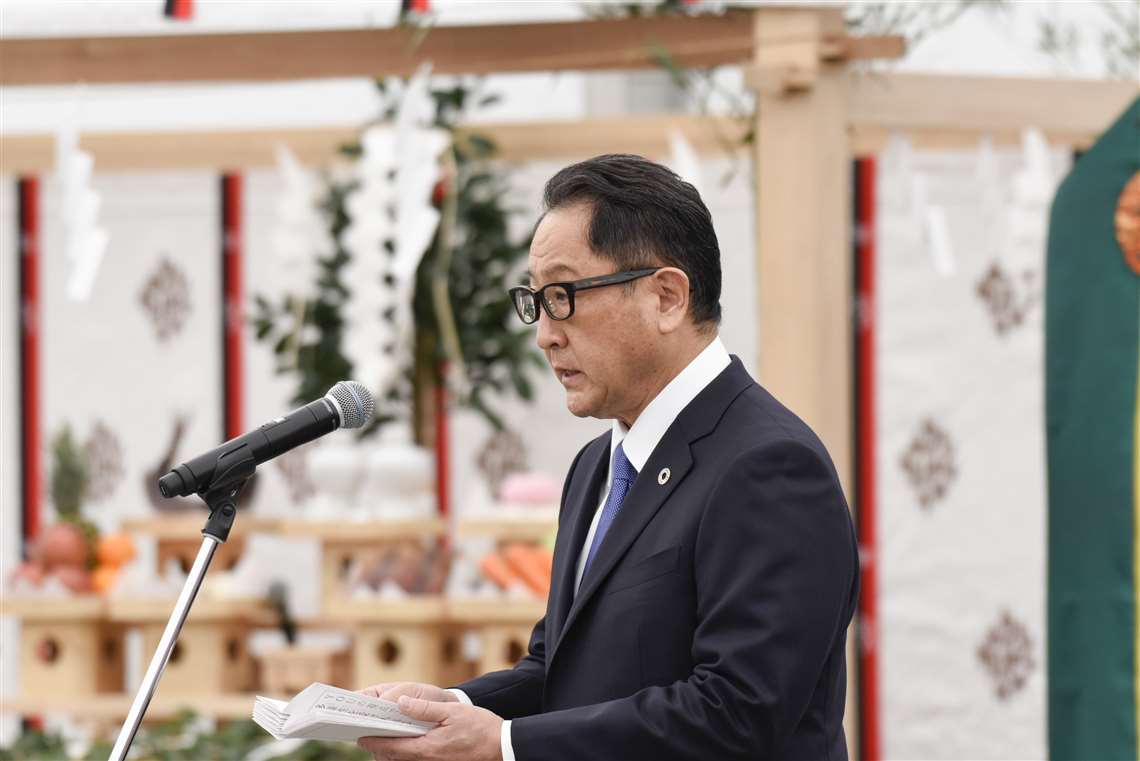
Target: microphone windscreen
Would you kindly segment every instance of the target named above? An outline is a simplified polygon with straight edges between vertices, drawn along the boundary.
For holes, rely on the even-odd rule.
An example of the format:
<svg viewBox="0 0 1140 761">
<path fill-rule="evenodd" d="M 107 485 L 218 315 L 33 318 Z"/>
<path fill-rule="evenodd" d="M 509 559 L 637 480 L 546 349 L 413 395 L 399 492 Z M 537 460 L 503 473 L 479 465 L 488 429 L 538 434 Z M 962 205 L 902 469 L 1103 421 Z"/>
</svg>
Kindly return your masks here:
<svg viewBox="0 0 1140 761">
<path fill-rule="evenodd" d="M 343 416 L 341 423 L 341 428 L 360 428 L 370 420 L 374 411 L 374 400 L 372 395 L 364 385 L 354 381 L 341 381 L 334 385 L 329 391 L 327 395 L 335 401 Z"/>
</svg>

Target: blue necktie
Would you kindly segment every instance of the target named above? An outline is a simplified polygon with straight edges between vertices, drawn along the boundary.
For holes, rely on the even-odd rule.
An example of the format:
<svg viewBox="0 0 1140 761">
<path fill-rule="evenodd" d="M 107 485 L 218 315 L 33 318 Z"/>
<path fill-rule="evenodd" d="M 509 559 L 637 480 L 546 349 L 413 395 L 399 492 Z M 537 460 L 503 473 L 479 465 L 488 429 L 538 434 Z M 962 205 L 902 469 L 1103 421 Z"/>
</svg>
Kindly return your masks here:
<svg viewBox="0 0 1140 761">
<path fill-rule="evenodd" d="M 626 457 L 620 443 L 614 453 L 613 466 L 613 477 L 610 491 L 602 510 L 602 514 L 591 545 L 583 571 L 582 577 L 584 580 L 592 561 L 606 534 L 629 492 L 638 473 Z"/>
</svg>

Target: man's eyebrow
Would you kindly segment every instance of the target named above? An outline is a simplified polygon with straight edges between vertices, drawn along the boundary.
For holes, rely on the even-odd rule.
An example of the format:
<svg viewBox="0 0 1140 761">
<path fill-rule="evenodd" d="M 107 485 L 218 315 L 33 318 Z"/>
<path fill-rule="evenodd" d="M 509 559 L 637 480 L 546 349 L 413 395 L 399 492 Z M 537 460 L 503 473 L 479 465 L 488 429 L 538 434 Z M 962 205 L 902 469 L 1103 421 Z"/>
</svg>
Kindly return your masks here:
<svg viewBox="0 0 1140 761">
<path fill-rule="evenodd" d="M 548 274 L 554 275 L 552 274 L 564 272 L 571 275 L 575 272 L 573 268 L 565 264 L 556 264 L 548 270 Z M 537 277 L 529 270 L 525 273 L 529 282 L 535 282 Z"/>
</svg>

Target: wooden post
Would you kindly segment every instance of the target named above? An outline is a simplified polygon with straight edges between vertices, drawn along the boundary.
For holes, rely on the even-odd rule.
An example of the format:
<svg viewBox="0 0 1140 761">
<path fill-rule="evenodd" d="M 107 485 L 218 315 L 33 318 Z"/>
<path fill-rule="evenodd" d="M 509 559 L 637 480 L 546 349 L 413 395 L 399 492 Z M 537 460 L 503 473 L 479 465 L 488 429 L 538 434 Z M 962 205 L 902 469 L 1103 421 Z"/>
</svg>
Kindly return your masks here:
<svg viewBox="0 0 1140 761">
<path fill-rule="evenodd" d="M 815 430 L 831 454 L 850 504 L 851 500 L 853 413 L 852 370 L 852 268 L 850 243 L 851 159 L 847 130 L 848 116 L 846 65 L 825 54 L 824 38 L 842 34 L 842 10 L 827 8 L 771 8 L 754 13 L 754 69 L 748 74 L 757 96 L 755 161 L 759 347 L 759 381 Z M 856 711 L 852 698 L 857 694 L 854 625 L 847 639 L 848 685 L 845 725 L 850 752 L 858 755 Z"/>
<path fill-rule="evenodd" d="M 817 432 L 833 457 L 845 489 L 850 495 L 852 416 L 851 363 L 850 159 L 847 135 L 846 81 L 843 64 L 820 62 L 819 46 L 822 36 L 843 20 L 839 10 L 804 9 L 764 9 L 755 14 L 757 110 L 756 148 L 759 353 L 759 380 Z"/>
</svg>

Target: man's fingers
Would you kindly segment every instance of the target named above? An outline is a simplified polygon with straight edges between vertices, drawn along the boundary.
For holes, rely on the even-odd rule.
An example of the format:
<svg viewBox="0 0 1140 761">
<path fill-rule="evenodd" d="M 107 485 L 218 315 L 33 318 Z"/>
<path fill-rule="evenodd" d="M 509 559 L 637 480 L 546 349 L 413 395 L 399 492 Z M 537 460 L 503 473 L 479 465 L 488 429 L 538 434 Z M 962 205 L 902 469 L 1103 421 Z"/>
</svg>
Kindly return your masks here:
<svg viewBox="0 0 1140 761">
<path fill-rule="evenodd" d="M 399 698 L 398 703 L 401 712 L 408 717 L 419 721 L 434 722 L 442 722 L 449 715 L 455 704 L 430 701 L 404 695 Z"/>
<path fill-rule="evenodd" d="M 420 738 L 396 738 L 374 737 L 362 737 L 357 740 L 357 745 L 372 755 L 376 761 L 399 761 L 403 759 L 414 758 L 418 755 L 416 741 Z"/>
<path fill-rule="evenodd" d="M 357 745 L 367 752 L 372 754 L 376 761 L 386 761 L 389 757 L 383 754 L 379 743 L 380 738 L 372 737 L 362 737 L 357 740 Z"/>
<path fill-rule="evenodd" d="M 413 683 L 394 683 L 386 685 L 386 690 L 381 691 L 378 696 L 381 699 L 396 702 L 401 695 L 410 695 L 414 697 L 421 697 L 421 691 L 417 685 Z"/>
<path fill-rule="evenodd" d="M 381 683 L 358 690 L 358 692 L 367 696 L 377 698 L 381 697 L 382 693 L 392 688 L 393 683 Z"/>
</svg>

